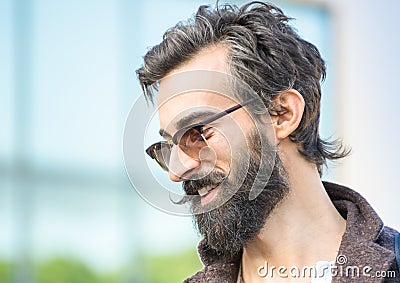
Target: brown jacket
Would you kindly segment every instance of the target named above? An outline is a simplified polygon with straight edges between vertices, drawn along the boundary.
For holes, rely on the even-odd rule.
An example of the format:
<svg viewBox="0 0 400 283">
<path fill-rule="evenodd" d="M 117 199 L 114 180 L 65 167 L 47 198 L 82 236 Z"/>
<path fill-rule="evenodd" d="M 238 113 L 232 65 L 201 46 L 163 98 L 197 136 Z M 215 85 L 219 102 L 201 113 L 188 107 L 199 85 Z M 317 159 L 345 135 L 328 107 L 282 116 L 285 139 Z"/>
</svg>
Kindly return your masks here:
<svg viewBox="0 0 400 283">
<path fill-rule="evenodd" d="M 339 258 L 335 266 L 336 267 L 337 275 L 333 277 L 332 283 L 341 282 L 400 282 L 400 276 L 395 258 L 394 245 L 394 238 L 397 232 L 394 229 L 384 226 L 382 221 L 377 214 L 365 199 L 358 193 L 348 188 L 332 183 L 324 182 L 324 186 L 336 208 L 347 221 L 346 230 L 343 236 L 338 255 L 344 255 L 346 258 L 346 263 L 339 264 Z M 238 255 L 233 258 L 223 258 L 217 255 L 215 251 L 208 247 L 204 240 L 199 243 L 198 250 L 200 257 L 205 266 L 202 270 L 184 281 L 184 283 L 202 282 L 213 283 L 236 283 L 237 279 L 241 254 Z M 359 276 L 352 276 L 353 272 L 345 267 L 353 268 L 354 266 L 359 267 Z M 390 278 L 377 278 L 381 273 L 391 271 Z M 366 268 L 366 273 L 371 277 L 363 276 L 363 268 Z"/>
</svg>

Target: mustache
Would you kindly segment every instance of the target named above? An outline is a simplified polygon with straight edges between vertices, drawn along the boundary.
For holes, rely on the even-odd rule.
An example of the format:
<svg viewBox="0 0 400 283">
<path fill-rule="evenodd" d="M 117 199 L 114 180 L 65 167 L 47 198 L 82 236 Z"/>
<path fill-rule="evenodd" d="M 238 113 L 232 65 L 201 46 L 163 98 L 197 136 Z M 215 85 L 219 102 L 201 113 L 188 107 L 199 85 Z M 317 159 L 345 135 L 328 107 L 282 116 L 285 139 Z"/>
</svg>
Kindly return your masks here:
<svg viewBox="0 0 400 283">
<path fill-rule="evenodd" d="M 184 182 L 183 183 L 182 185 L 184 190 L 187 195 L 198 195 L 197 191 L 202 188 L 209 185 L 214 186 L 216 186 L 220 184 L 227 176 L 221 172 L 219 171 L 214 170 L 204 177 L 200 179 L 198 179 L 196 175 L 192 175 L 192 180 L 188 180 Z"/>
</svg>

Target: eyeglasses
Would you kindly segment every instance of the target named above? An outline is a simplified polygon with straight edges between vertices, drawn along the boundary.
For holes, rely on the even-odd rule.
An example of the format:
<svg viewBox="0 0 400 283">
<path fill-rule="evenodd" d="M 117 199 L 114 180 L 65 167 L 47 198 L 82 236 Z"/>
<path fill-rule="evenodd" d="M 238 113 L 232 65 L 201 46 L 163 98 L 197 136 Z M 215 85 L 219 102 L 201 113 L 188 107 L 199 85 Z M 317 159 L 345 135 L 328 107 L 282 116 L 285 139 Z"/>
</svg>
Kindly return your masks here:
<svg viewBox="0 0 400 283">
<path fill-rule="evenodd" d="M 200 122 L 183 127 L 174 134 L 171 140 L 156 142 L 146 149 L 146 153 L 160 165 L 165 171 L 169 171 L 169 165 L 171 152 L 173 145 L 178 145 L 182 151 L 190 157 L 196 160 L 200 160 L 199 156 L 201 149 L 208 146 L 207 140 L 204 135 L 204 126 L 217 120 L 247 105 L 256 100 L 256 98 L 252 98 L 225 110 L 219 113 L 215 114 Z"/>
</svg>

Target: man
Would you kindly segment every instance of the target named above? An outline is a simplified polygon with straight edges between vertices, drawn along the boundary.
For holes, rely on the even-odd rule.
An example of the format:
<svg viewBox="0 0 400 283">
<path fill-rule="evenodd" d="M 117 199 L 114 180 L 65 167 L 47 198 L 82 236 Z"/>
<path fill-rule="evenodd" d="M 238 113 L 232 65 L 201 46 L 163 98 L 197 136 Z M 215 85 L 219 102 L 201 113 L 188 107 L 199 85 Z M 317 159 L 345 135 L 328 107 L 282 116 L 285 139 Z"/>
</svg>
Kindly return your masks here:
<svg viewBox="0 0 400 283">
<path fill-rule="evenodd" d="M 152 101 L 158 89 L 157 101 L 160 120 L 160 133 L 167 141 L 154 144 L 146 150 L 167 172 L 171 181 L 182 182 L 187 195 L 181 202 L 191 204 L 198 230 L 204 236 L 197 249 L 205 267 L 185 282 L 382 282 L 400 282 L 395 253 L 395 240 L 398 234 L 395 230 L 384 226 L 381 220 L 363 197 L 351 189 L 331 183 L 322 182 L 320 177 L 327 160 L 337 160 L 349 154 L 339 141 L 321 140 L 318 132 L 321 91 L 320 82 L 325 76 L 325 65 L 316 47 L 298 36 L 288 24 L 288 19 L 279 8 L 267 3 L 253 2 L 240 7 L 226 5 L 213 9 L 202 5 L 192 20 L 176 25 L 165 34 L 162 42 L 150 50 L 144 58 L 144 63 L 137 73 L 145 95 Z M 207 81 L 206 87 L 195 87 L 196 81 Z M 213 80 L 222 74 L 227 77 L 214 84 Z M 261 104 L 267 111 L 256 112 Z M 193 84 L 187 88 L 181 87 L 189 81 Z M 247 85 L 252 91 L 242 91 Z M 305 267 L 314 272 L 303 272 Z"/>
</svg>

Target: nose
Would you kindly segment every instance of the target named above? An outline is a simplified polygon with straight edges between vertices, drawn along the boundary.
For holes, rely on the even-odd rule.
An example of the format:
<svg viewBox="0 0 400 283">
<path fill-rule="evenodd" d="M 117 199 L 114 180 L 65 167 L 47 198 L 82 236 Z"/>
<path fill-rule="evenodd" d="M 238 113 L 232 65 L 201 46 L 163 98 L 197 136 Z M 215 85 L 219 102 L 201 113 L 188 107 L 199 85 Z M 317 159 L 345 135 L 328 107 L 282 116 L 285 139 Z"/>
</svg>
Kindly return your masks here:
<svg viewBox="0 0 400 283">
<path fill-rule="evenodd" d="M 186 154 L 185 152 L 181 150 L 179 146 L 173 146 L 170 157 L 169 164 L 169 176 L 170 180 L 176 182 L 180 182 L 188 178 L 190 172 L 201 165 L 201 161 L 198 159 L 194 159 Z"/>
</svg>

